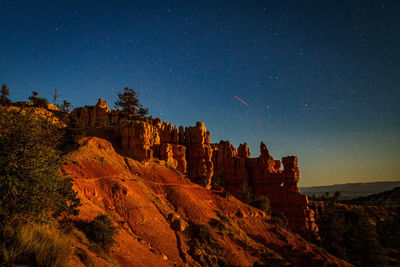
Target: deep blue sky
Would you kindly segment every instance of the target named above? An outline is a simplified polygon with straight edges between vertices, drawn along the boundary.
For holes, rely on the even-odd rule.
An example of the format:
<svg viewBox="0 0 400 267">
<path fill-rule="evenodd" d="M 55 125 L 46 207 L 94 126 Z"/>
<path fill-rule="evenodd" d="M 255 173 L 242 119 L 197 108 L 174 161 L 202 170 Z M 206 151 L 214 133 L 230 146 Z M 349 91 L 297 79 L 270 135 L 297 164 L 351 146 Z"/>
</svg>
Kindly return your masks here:
<svg viewBox="0 0 400 267">
<path fill-rule="evenodd" d="M 99 97 L 106 99 L 112 108 L 118 92 L 127 86 L 140 92 L 141 103 L 150 110 L 150 114 L 178 125 L 194 125 L 196 121 L 204 121 L 211 132 L 212 142 L 229 139 L 235 146 L 246 141 L 249 145 L 253 156 L 259 156 L 259 141 L 264 141 L 275 158 L 293 154 L 299 156 L 301 176 L 300 184 L 304 186 L 363 181 L 400 180 L 400 1 L 343 1 L 339 0 L 291 1 L 97 1 L 34 1 L 2 0 L 0 6 L 0 82 L 9 85 L 12 101 L 26 100 L 33 89 L 51 101 L 54 88 L 75 106 L 94 105 Z M 243 99 L 248 105 L 242 103 L 233 96 Z"/>
</svg>

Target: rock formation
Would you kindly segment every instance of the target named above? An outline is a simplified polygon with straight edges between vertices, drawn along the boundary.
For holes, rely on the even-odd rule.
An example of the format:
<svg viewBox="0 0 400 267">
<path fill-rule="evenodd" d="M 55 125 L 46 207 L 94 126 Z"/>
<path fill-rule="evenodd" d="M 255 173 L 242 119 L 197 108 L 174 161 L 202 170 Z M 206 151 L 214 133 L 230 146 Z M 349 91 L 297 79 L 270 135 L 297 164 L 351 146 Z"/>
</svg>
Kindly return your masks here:
<svg viewBox="0 0 400 267">
<path fill-rule="evenodd" d="M 241 158 L 248 158 L 250 157 L 250 153 L 247 143 L 243 143 L 245 144 L 240 144 L 238 148 L 238 156 Z"/>
<path fill-rule="evenodd" d="M 120 119 L 122 118 L 120 110 L 112 110 L 110 111 L 107 105 L 107 102 L 100 98 L 95 106 L 88 106 L 88 105 L 74 109 L 71 113 L 71 116 L 79 119 L 86 125 L 90 127 L 95 127 L 99 128 L 111 126 L 120 123 Z"/>
<path fill-rule="evenodd" d="M 238 153 L 235 148 L 229 141 L 225 141 L 221 140 L 219 144 L 212 144 L 213 154 L 212 159 L 214 166 L 214 173 L 219 176 L 222 174 L 224 166 L 226 159 L 237 156 L 239 154 Z"/>
<path fill-rule="evenodd" d="M 264 195 L 268 197 L 274 213 L 286 215 L 291 229 L 297 232 L 312 231 L 317 231 L 312 212 L 308 207 L 308 201 L 307 197 L 299 193 L 297 184 L 299 179 L 298 158 L 294 156 L 282 158 L 283 170 L 281 170 L 281 161 L 275 160 L 270 154 L 265 144 L 261 141 L 260 148 L 260 156 L 256 158 L 250 158 L 250 152 L 247 143 L 239 145 L 238 150 L 228 141 L 221 141 L 217 144 L 210 144 L 210 132 L 206 128 L 203 122 L 197 122 L 194 127 L 177 127 L 167 122 L 162 121 L 158 118 L 148 118 L 142 121 L 127 121 L 119 110 L 109 110 L 106 101 L 100 99 L 96 106 L 87 106 L 73 110 L 71 116 L 77 117 L 89 128 L 104 128 L 111 129 L 114 138 L 118 140 L 123 152 L 127 155 L 138 160 L 150 160 L 154 157 L 164 161 L 170 166 L 185 174 L 193 181 L 210 188 L 213 175 L 221 177 L 225 185 L 225 189 L 233 194 L 236 198 L 241 199 L 244 192 L 250 188 L 254 195 Z"/>
<path fill-rule="evenodd" d="M 263 195 L 269 198 L 273 212 L 277 214 L 283 213 L 288 219 L 289 224 L 292 230 L 299 232 L 309 231 L 314 232 L 318 230 L 314 220 L 313 213 L 308 207 L 308 201 L 307 197 L 299 193 L 297 184 L 299 178 L 298 159 L 294 156 L 284 157 L 282 160 L 284 167 L 281 171 L 281 161 L 273 159 L 264 143 L 260 143 L 260 156 L 257 158 L 249 158 L 250 153 L 247 144 L 240 145 L 237 156 L 233 154 L 234 148 L 226 150 L 227 142 L 221 142 L 214 145 L 214 151 L 223 155 L 217 157 L 213 157 L 216 172 L 222 173 L 222 178 L 226 189 L 236 197 L 241 199 L 250 188 L 254 195 Z M 224 163 L 222 172 L 218 169 L 220 165 L 218 162 L 222 157 Z"/>
<path fill-rule="evenodd" d="M 197 182 L 203 184 L 207 187 L 211 185 L 211 179 L 213 175 L 212 148 L 210 144 L 210 132 L 207 131 L 205 126 L 203 122 L 197 122 L 195 127 L 189 127 L 185 128 L 185 144 L 187 149 L 186 154 L 188 165 L 188 177 Z"/>
</svg>

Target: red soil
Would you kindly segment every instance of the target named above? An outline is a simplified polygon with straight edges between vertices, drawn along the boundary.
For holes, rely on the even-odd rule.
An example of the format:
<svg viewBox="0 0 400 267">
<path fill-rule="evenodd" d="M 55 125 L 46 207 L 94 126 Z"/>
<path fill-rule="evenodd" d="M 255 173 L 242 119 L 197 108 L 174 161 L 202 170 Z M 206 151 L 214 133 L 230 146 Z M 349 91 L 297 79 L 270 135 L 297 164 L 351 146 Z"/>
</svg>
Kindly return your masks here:
<svg viewBox="0 0 400 267">
<path fill-rule="evenodd" d="M 89 221 L 99 214 L 108 214 L 118 228 L 117 243 L 111 248 L 110 257 L 121 266 L 200 266 L 206 264 L 189 254 L 189 236 L 175 228 L 170 218 L 176 218 L 184 226 L 191 224 L 209 224 L 211 218 L 218 218 L 217 210 L 230 217 L 229 235 L 220 233 L 217 229 L 210 227 L 215 238 L 222 248 L 219 256 L 223 258 L 229 266 L 253 266 L 253 262 L 262 262 L 267 253 L 275 258 L 283 258 L 282 261 L 295 266 L 349 266 L 351 265 L 331 255 L 278 225 L 265 213 L 241 202 L 233 197 L 223 197 L 221 193 L 203 188 L 191 182 L 173 170 L 164 166 L 162 161 L 139 162 L 116 153 L 111 143 L 97 137 L 89 137 L 81 140 L 79 149 L 69 155 L 70 160 L 63 168 L 63 174 L 73 179 L 75 188 L 83 204 L 79 215 L 73 220 L 82 221 Z M 88 252 L 94 260 L 96 266 L 108 266 L 108 262 L 98 257 L 93 252 Z M 83 243 L 76 241 L 75 246 L 87 249 Z M 76 256 L 73 260 L 76 265 L 82 264 Z"/>
</svg>

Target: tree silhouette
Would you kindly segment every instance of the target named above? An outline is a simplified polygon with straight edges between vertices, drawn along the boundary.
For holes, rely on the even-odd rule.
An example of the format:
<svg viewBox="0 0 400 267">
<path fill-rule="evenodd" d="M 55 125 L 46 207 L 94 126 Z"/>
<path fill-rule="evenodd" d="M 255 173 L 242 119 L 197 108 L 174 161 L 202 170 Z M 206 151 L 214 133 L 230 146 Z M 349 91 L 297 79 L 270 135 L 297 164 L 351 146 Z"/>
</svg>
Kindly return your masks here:
<svg viewBox="0 0 400 267">
<path fill-rule="evenodd" d="M 128 119 L 143 119 L 148 113 L 148 109 L 143 108 L 138 99 L 137 96 L 136 92 L 132 89 L 125 87 L 123 93 L 119 93 L 118 95 L 118 99 L 115 103 L 115 105 L 122 108 L 122 111 L 124 115 L 128 117 Z"/>
<path fill-rule="evenodd" d="M 70 110 L 71 107 L 71 103 L 66 100 L 64 100 L 62 106 L 61 104 L 60 109 L 63 113 L 67 113 L 68 114 Z"/>
<path fill-rule="evenodd" d="M 34 106 L 39 107 L 47 108 L 48 104 L 48 102 L 46 98 L 42 98 L 38 97 L 38 92 L 34 91 L 32 91 L 32 96 L 28 97 L 28 99 L 32 101 Z"/>
<path fill-rule="evenodd" d="M 6 84 L 2 84 L 2 86 L 0 98 L 0 104 L 3 105 L 7 105 L 11 104 L 11 100 L 7 97 L 10 95 L 10 90 L 7 86 Z"/>
</svg>

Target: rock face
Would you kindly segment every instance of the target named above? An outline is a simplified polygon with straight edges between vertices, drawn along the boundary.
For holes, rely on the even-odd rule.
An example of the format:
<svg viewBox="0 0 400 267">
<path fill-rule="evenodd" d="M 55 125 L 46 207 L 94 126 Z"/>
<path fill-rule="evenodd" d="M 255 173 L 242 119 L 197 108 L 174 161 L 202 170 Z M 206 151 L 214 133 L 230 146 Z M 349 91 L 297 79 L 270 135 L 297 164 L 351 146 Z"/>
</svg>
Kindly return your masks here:
<svg viewBox="0 0 400 267">
<path fill-rule="evenodd" d="M 213 151 L 224 155 L 212 158 L 217 162 L 222 158 L 224 163 L 222 172 L 219 168 L 221 164 L 215 163 L 215 171 L 222 173 L 222 178 L 226 189 L 236 197 L 241 199 L 250 188 L 254 195 L 263 195 L 269 198 L 273 212 L 278 214 L 283 213 L 288 218 L 288 222 L 292 230 L 296 232 L 317 232 L 318 230 L 314 220 L 313 211 L 308 208 L 308 200 L 306 196 L 299 193 L 297 184 L 299 179 L 298 159 L 294 156 L 284 157 L 282 160 L 284 167 L 281 171 L 281 161 L 273 159 L 264 143 L 260 143 L 260 156 L 257 158 L 249 158 L 250 153 L 247 144 L 240 145 L 237 156 L 230 152 L 234 149 L 226 149 L 226 142 L 221 142 L 215 146 Z"/>
<path fill-rule="evenodd" d="M 71 117 L 76 117 L 89 127 L 95 127 L 99 128 L 111 126 L 116 125 L 121 122 L 123 122 L 119 120 L 122 119 L 121 112 L 120 110 L 112 110 L 110 111 L 107 105 L 107 102 L 102 99 L 98 99 L 98 103 L 94 106 L 88 106 L 88 105 L 74 109 L 71 113 Z"/>
<path fill-rule="evenodd" d="M 238 148 L 238 156 L 241 158 L 248 158 L 250 157 L 250 153 L 247 143 L 243 143 L 245 144 L 240 144 Z"/>
<path fill-rule="evenodd" d="M 156 127 L 148 123 L 140 121 L 133 121 L 135 122 L 124 123 L 119 126 L 119 132 L 121 144 L 124 153 L 138 160 L 153 159 L 153 145 L 160 145 L 160 137 Z"/>
<path fill-rule="evenodd" d="M 207 131 L 205 126 L 203 122 L 197 122 L 195 127 L 189 127 L 185 128 L 185 143 L 187 150 L 188 174 L 189 178 L 190 178 L 196 182 L 203 184 L 207 187 L 209 187 L 211 183 L 211 179 L 213 175 L 212 148 L 210 144 L 210 132 Z"/>
<path fill-rule="evenodd" d="M 225 141 L 221 140 L 219 144 L 212 144 L 213 154 L 212 159 L 214 166 L 214 171 L 215 175 L 221 176 L 223 171 L 226 160 L 232 157 L 234 157 L 238 155 L 238 153 L 233 145 L 231 145 L 229 141 Z"/>
<path fill-rule="evenodd" d="M 226 190 L 232 193 L 237 199 L 242 199 L 243 193 L 250 189 L 256 195 L 264 195 L 268 197 L 274 213 L 283 214 L 287 217 L 291 229 L 297 232 L 314 232 L 318 230 L 314 221 L 313 213 L 308 207 L 308 198 L 300 193 L 297 185 L 299 178 L 298 159 L 294 156 L 282 158 L 283 170 L 281 170 L 281 161 L 275 160 L 270 154 L 265 144 L 261 141 L 260 148 L 260 156 L 256 158 L 250 158 L 250 152 L 247 143 L 239 145 L 238 150 L 228 141 L 221 141 L 217 144 L 210 144 L 210 133 L 206 128 L 203 122 L 197 122 L 194 127 L 178 128 L 170 123 L 163 122 L 158 118 L 147 118 L 142 121 L 127 121 L 122 115 L 120 110 L 109 110 L 106 101 L 100 99 L 96 106 L 87 106 L 73 110 L 71 116 L 78 118 L 89 128 L 104 128 L 111 129 L 113 136 L 119 140 L 122 150 L 125 154 L 138 160 L 150 160 L 154 157 L 164 161 L 169 165 L 188 177 L 193 181 L 204 185 L 209 188 L 213 175 L 222 178 Z"/>
</svg>

